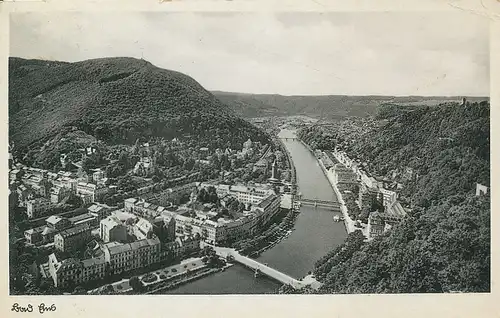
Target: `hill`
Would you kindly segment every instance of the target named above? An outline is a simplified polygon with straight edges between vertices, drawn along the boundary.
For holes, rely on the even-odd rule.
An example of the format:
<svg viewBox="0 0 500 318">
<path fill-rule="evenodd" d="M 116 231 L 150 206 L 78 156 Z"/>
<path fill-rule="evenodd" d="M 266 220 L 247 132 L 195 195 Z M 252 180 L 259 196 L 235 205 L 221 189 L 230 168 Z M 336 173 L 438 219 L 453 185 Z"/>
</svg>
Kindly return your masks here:
<svg viewBox="0 0 500 318">
<path fill-rule="evenodd" d="M 385 104 L 375 118 L 382 124 L 367 131 L 353 143 L 347 143 L 343 140 L 332 140 L 354 157 L 362 158 L 369 172 L 394 179 L 405 184 L 400 196 L 407 198 L 414 209 L 408 217 L 390 231 L 366 244 L 359 232 L 351 233 L 345 243 L 318 261 L 315 268 L 316 277 L 325 283 L 321 291 L 325 293 L 404 293 L 427 292 L 488 292 L 490 288 L 490 195 L 474 196 L 476 182 L 490 186 L 490 106 L 488 102 L 465 104 L 447 103 L 434 107 L 417 107 L 409 111 L 402 106 Z M 404 181 L 400 179 L 402 171 L 413 170 L 413 177 Z M 329 134 L 336 137 L 335 130 Z"/>
<path fill-rule="evenodd" d="M 351 116 L 364 117 L 370 116 L 376 114 L 378 105 L 385 103 L 396 103 L 402 105 L 412 105 L 416 104 L 425 105 L 435 105 L 447 101 L 457 101 L 461 97 L 445 97 L 411 96 L 405 97 L 383 96 L 357 96 L 335 95 L 305 96 L 287 96 L 275 94 L 251 94 L 213 91 L 215 96 L 241 116 L 249 118 L 271 116 L 302 115 L 314 117 L 323 117 L 331 119 L 340 119 Z M 485 100 L 485 98 L 479 98 L 473 97 L 467 99 L 474 101 Z"/>
<path fill-rule="evenodd" d="M 23 153 L 30 149 L 40 149 L 48 139 L 59 134 L 77 130 L 110 144 L 133 143 L 139 137 L 190 138 L 198 143 L 218 147 L 241 147 L 241 143 L 248 139 L 264 141 L 267 137 L 263 132 L 239 117 L 193 79 L 181 73 L 159 68 L 146 61 L 130 58 L 101 58 L 73 63 L 15 58 L 9 58 L 9 140 L 15 144 L 15 151 Z"/>
</svg>

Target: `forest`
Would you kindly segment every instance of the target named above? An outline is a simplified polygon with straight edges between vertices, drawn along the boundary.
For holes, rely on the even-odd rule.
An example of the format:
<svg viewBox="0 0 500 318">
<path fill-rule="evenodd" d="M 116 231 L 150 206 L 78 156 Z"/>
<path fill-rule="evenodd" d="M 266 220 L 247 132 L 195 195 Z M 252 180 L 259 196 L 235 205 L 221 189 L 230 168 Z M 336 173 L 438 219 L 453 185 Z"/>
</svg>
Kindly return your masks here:
<svg viewBox="0 0 500 318">
<path fill-rule="evenodd" d="M 333 145 L 343 149 L 352 157 L 362 158 L 367 164 L 367 171 L 404 182 L 403 195 L 409 198 L 411 210 L 405 219 L 389 231 L 369 242 L 364 242 L 360 232 L 351 233 L 345 242 L 316 262 L 314 273 L 324 284 L 319 293 L 409 293 L 448 292 L 490 292 L 490 195 L 475 196 L 476 182 L 490 187 L 490 123 L 489 116 L 490 106 L 488 102 L 462 104 L 447 103 L 434 107 L 421 106 L 410 109 L 395 105 L 382 105 L 375 117 L 384 124 L 369 130 L 354 143 L 346 143 L 342 140 L 332 139 Z M 413 177 L 403 181 L 396 172 L 410 167 Z M 301 133 L 312 141 L 315 137 L 312 129 Z M 319 128 L 314 128 L 324 134 L 338 135 L 335 131 L 324 132 Z"/>
<path fill-rule="evenodd" d="M 146 61 L 130 58 L 103 58 L 73 63 L 9 58 L 9 142 L 14 145 L 14 152 L 23 156 L 31 150 L 33 156 L 57 135 L 59 143 L 69 139 L 64 136 L 68 132 L 79 131 L 107 144 L 125 144 L 132 145 L 139 137 L 147 139 L 157 137 L 162 137 L 168 140 L 175 138 L 194 141 L 200 147 L 241 149 L 242 143 L 248 139 L 268 143 L 268 135 L 241 118 L 193 79 L 181 73 L 159 68 Z M 48 154 L 50 158 L 55 154 Z"/>
</svg>

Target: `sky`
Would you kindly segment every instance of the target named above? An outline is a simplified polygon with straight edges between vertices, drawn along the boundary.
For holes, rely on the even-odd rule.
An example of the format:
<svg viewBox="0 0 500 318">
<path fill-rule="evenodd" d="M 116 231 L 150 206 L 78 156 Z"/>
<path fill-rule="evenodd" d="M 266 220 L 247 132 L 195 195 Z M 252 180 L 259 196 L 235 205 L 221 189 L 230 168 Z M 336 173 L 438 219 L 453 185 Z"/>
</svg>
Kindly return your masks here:
<svg viewBox="0 0 500 318">
<path fill-rule="evenodd" d="M 207 89 L 234 92 L 282 94 L 287 95 L 383 95 L 466 96 L 489 96 L 489 26 L 487 18 L 468 13 L 363 12 L 305 13 L 195 13 L 133 12 L 34 12 L 11 14 L 10 31 L 10 56 L 67 61 L 77 61 L 94 58 L 120 56 L 142 58 L 159 67 L 175 70 L 190 75 Z"/>
</svg>

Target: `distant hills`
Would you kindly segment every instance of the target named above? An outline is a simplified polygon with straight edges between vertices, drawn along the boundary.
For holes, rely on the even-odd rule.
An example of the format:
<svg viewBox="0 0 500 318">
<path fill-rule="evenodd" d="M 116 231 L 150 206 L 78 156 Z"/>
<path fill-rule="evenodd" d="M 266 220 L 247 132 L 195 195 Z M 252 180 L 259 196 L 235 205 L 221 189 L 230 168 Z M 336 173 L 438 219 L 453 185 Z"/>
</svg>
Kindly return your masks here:
<svg viewBox="0 0 500 318">
<path fill-rule="evenodd" d="M 9 61 L 9 138 L 15 145 L 15 150 L 22 152 L 40 148 L 49 139 L 54 136 L 77 130 L 110 144 L 133 143 L 139 137 L 188 137 L 200 144 L 217 147 L 241 147 L 241 143 L 250 138 L 263 141 L 267 138 L 266 134 L 238 116 L 191 77 L 178 72 L 159 68 L 146 61 L 132 58 L 101 58 L 72 63 L 40 60 L 33 60 L 11 57 Z"/>
<path fill-rule="evenodd" d="M 430 106 L 449 101 L 459 101 L 463 97 L 452 97 L 410 96 L 406 97 L 382 96 L 357 96 L 335 95 L 309 96 L 288 96 L 273 94 L 253 94 L 212 91 L 214 95 L 239 115 L 246 118 L 272 116 L 303 115 L 332 119 L 339 119 L 352 116 L 360 117 L 364 117 L 376 114 L 378 106 L 385 103 L 393 103 L 401 105 L 413 105 L 417 104 Z M 477 101 L 490 100 L 487 97 L 466 97 L 471 101 Z"/>
</svg>

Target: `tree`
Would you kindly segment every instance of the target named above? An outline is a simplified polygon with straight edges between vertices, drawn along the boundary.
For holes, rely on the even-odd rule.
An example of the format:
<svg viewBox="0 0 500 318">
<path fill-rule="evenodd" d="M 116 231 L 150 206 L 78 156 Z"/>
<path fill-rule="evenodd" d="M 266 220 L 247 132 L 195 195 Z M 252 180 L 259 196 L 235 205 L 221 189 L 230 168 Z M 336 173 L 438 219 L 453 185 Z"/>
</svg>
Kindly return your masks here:
<svg viewBox="0 0 500 318">
<path fill-rule="evenodd" d="M 207 201 L 208 195 L 206 190 L 204 189 L 206 188 L 203 188 L 198 192 L 197 199 L 199 202 L 206 203 Z"/>
<path fill-rule="evenodd" d="M 245 204 L 241 202 L 240 202 L 238 206 L 238 210 L 237 208 L 238 212 L 242 213 L 240 212 L 243 212 L 245 209 Z"/>
<path fill-rule="evenodd" d="M 232 200 L 228 205 L 228 210 L 231 212 L 237 212 L 240 204 L 240 202 L 236 199 Z"/>
<path fill-rule="evenodd" d="M 134 277 L 130 278 L 129 283 L 130 285 L 134 291 L 135 292 L 140 292 L 143 290 L 144 286 L 142 282 L 137 276 L 132 276 Z"/>
</svg>

